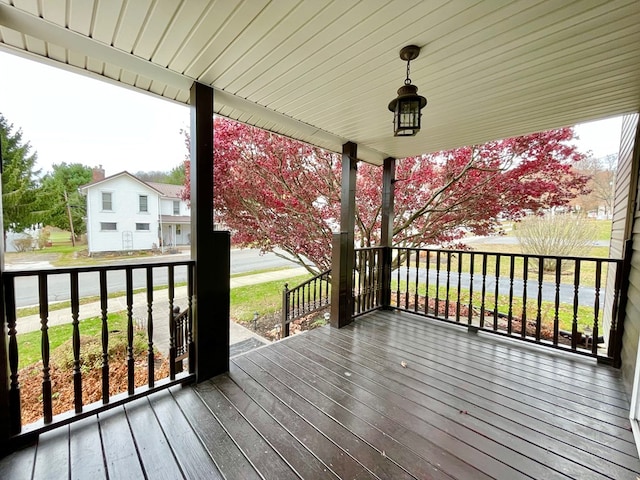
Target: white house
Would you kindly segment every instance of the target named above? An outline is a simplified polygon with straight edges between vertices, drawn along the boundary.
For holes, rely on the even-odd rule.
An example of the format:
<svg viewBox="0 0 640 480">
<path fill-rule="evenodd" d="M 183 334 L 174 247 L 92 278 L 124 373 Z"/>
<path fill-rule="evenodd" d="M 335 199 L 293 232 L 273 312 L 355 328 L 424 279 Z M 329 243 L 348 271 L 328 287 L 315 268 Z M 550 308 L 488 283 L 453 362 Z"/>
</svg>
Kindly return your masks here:
<svg viewBox="0 0 640 480">
<path fill-rule="evenodd" d="M 160 247 L 170 247 L 190 244 L 190 214 L 188 205 L 179 197 L 183 186 L 142 181 L 133 175 L 125 171 L 108 177 L 104 177 L 104 171 L 101 167 L 94 169 L 93 181 L 80 187 L 80 191 L 87 197 L 87 236 L 89 253 L 113 251 L 149 250 Z"/>
</svg>

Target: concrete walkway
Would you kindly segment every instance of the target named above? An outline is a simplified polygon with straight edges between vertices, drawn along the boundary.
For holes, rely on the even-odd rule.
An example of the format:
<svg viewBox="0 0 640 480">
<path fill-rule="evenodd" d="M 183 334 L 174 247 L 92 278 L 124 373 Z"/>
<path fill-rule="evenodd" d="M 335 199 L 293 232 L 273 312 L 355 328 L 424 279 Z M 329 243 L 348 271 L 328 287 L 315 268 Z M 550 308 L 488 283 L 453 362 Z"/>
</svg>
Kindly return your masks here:
<svg viewBox="0 0 640 480">
<path fill-rule="evenodd" d="M 169 347 L 169 301 L 167 297 L 167 290 L 154 290 L 153 314 L 154 328 L 153 340 L 155 345 L 163 354 L 167 355 Z M 252 285 L 278 280 L 282 280 L 307 273 L 304 268 L 298 267 L 251 275 L 242 276 L 229 279 L 231 288 Z M 145 329 L 148 317 L 146 292 L 134 294 L 133 303 L 133 318 L 138 328 Z M 252 338 L 268 344 L 266 339 L 257 335 L 252 331 L 230 320 L 230 346 Z M 41 326 L 39 315 L 32 315 L 18 318 L 17 323 L 18 334 L 39 330 Z M 72 323 L 70 308 L 49 311 L 48 326 L 52 326 Z M 80 305 L 79 317 L 80 321 L 89 318 L 102 316 L 99 301 Z M 126 311 L 127 307 L 125 296 L 108 299 L 108 313 Z M 175 288 L 174 306 L 179 306 L 182 310 L 187 307 L 187 286 Z"/>
</svg>

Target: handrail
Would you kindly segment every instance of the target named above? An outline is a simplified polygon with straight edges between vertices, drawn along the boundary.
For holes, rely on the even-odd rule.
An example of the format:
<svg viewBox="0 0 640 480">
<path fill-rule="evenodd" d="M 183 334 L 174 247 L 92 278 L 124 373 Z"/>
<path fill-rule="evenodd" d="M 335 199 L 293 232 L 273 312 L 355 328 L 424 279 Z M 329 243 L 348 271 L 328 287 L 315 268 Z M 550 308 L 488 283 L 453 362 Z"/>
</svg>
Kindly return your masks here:
<svg viewBox="0 0 640 480">
<path fill-rule="evenodd" d="M 326 270 L 289 290 L 287 282 L 284 286 L 282 300 L 281 333 L 282 338 L 289 336 L 290 332 L 290 324 L 295 320 L 322 309 L 330 305 L 331 277 L 331 270 Z"/>
<path fill-rule="evenodd" d="M 191 381 L 195 370 L 193 359 L 189 357 L 189 372 L 180 374 L 176 367 L 194 349 L 193 344 L 191 308 L 193 289 L 187 285 L 185 302 L 188 307 L 179 315 L 174 315 L 176 301 L 175 270 L 179 268 L 186 270 L 187 284 L 196 262 L 186 261 L 154 263 L 134 263 L 118 265 L 13 271 L 3 272 L 2 279 L 5 301 L 5 312 L 3 331 L 7 331 L 8 359 L 10 382 L 8 396 L 11 435 L 16 439 L 29 437 L 135 399 L 148 392 Z M 16 292 L 36 291 L 39 310 L 37 326 L 30 327 L 40 332 L 42 371 L 42 420 L 23 428 L 21 415 L 22 403 L 20 384 L 18 336 L 23 325 L 19 320 Z M 83 384 L 84 368 L 81 363 L 83 326 L 80 317 L 82 311 L 81 298 L 95 294 L 98 298 L 100 324 L 101 374 L 102 383 L 100 403 L 84 404 L 83 399 Z M 54 411 L 53 402 L 56 386 L 52 384 L 51 343 L 48 336 L 54 317 L 61 317 L 60 321 L 71 325 L 73 402 L 74 411 L 58 414 Z M 115 365 L 110 365 L 109 341 L 110 329 L 110 314 L 123 310 L 126 316 L 126 350 L 124 364 L 127 380 L 126 392 L 111 395 L 110 386 Z M 134 307 L 140 310 L 145 330 L 146 386 L 136 387 L 135 375 L 140 359 L 134 358 Z M 169 377 L 156 381 L 155 356 L 158 347 L 155 343 L 154 328 L 156 332 L 165 332 L 169 345 Z M 123 291 L 126 307 L 109 308 L 110 292 Z M 61 296 L 70 300 L 70 307 L 55 313 L 49 306 Z M 94 292 L 88 293 L 89 283 L 87 275 L 94 277 L 97 282 Z M 154 286 L 167 285 L 167 292 L 161 296 L 154 291 Z M 134 289 L 143 290 L 141 297 L 134 296 Z"/>
<path fill-rule="evenodd" d="M 621 329 L 617 313 L 620 299 L 620 284 L 606 286 L 607 268 L 614 268 L 618 278 L 624 265 L 622 259 L 528 254 L 509 254 L 461 250 L 368 247 L 356 250 L 353 274 L 353 317 L 381 308 L 391 308 L 415 313 L 451 323 L 462 324 L 472 331 L 482 331 L 594 357 L 605 363 L 615 364 L 619 351 Z M 282 336 L 289 335 L 289 322 L 321 308 L 307 303 L 308 286 L 330 272 L 324 273 L 290 290 L 287 284 L 283 293 Z M 391 275 L 384 278 L 385 262 Z M 328 306 L 330 299 L 328 295 L 322 307 Z M 610 333 L 608 348 L 604 343 Z"/>
<path fill-rule="evenodd" d="M 615 315 L 619 294 L 619 285 L 605 285 L 607 268 L 621 269 L 623 260 L 597 257 L 565 257 L 553 255 L 511 254 L 457 250 L 406 248 L 393 247 L 391 307 L 448 322 L 466 325 L 470 331 L 482 331 L 518 339 L 597 358 L 607 363 L 613 363 L 615 354 L 612 348 L 601 347 L 609 333 L 605 319 L 615 325 Z"/>
</svg>

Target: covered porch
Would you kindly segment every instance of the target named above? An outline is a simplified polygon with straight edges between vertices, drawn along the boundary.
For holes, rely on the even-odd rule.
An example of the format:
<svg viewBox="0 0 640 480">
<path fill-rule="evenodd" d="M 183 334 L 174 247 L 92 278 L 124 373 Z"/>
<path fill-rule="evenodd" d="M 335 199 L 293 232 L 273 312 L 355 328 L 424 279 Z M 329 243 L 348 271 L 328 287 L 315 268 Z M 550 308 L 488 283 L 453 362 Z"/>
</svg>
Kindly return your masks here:
<svg viewBox="0 0 640 480">
<path fill-rule="evenodd" d="M 403 312 L 376 311 L 365 315 L 341 330 L 325 327 L 231 358 L 229 373 L 194 386 L 172 388 L 42 435 L 36 444 L 0 461 L 1 478 L 152 478 L 413 478 L 417 479 L 490 478 L 635 479 L 640 473 L 640 463 L 628 421 L 628 403 L 618 369 L 597 365 L 594 361 L 465 330 Z"/>
<path fill-rule="evenodd" d="M 109 394 L 107 279 L 111 269 L 65 269 L 70 281 L 74 350 L 75 413 L 52 415 L 49 360 L 47 272 L 37 274 L 41 317 L 43 420 L 26 428 L 20 421 L 20 385 L 14 277 L 1 269 L 3 314 L 0 342 L 0 447 L 0 478 L 108 477 L 225 478 L 637 478 L 640 467 L 628 416 L 638 345 L 640 294 L 637 281 L 640 263 L 632 242 L 640 230 L 635 221 L 639 157 L 638 146 L 640 7 L 635 0 L 555 2 L 315 2 L 246 1 L 230 2 L 125 2 L 119 11 L 111 2 L 96 0 L 90 9 L 73 2 L 0 2 L 0 46 L 5 50 L 191 106 L 191 260 L 188 264 L 189 312 L 180 332 L 188 372 L 170 371 L 169 378 L 154 383 L 153 315 L 166 315 L 173 349 L 178 333 L 172 311 L 155 312 L 151 267 L 140 265 L 112 268 L 125 271 L 128 299 L 133 290 L 133 270 L 146 270 L 148 383 L 111 398 Z M 391 250 L 395 159 L 628 113 L 624 129 L 612 246 L 616 261 L 624 259 L 614 319 L 620 327 L 619 370 L 564 351 L 555 352 L 469 328 L 439 323 L 406 312 L 374 311 L 354 318 L 354 193 L 357 165 L 361 160 L 384 167 L 382 249 Z M 213 231 L 213 117 L 215 113 L 343 154 L 341 226 L 334 236 L 332 321 L 334 328 L 323 328 L 229 359 L 229 232 Z M 103 404 L 83 405 L 78 315 L 79 274 L 100 275 Z M 398 57 L 399 49 L 414 43 L 424 50 L 412 65 L 412 79 L 430 101 L 416 137 L 395 137 L 388 105 L 408 68 Z M 167 265 L 169 307 L 173 307 L 173 265 Z M 385 284 L 390 285 L 390 260 L 383 261 Z M 134 358 L 128 355 L 129 378 L 134 377 Z M 127 301 L 128 325 L 132 325 L 132 301 Z M 390 306 L 389 291 L 380 306 Z"/>
</svg>

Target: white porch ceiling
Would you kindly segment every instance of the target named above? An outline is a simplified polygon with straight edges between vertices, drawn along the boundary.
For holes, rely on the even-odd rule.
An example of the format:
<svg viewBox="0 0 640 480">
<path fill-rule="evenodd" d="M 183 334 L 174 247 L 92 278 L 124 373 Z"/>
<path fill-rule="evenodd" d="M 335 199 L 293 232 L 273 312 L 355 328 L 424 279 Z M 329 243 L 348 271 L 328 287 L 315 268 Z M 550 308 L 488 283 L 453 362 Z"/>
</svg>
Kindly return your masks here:
<svg viewBox="0 0 640 480">
<path fill-rule="evenodd" d="M 401 158 L 640 110 L 640 1 L 636 0 L 449 0 L 360 0 L 0 0 L 0 48 L 158 95 L 177 102 L 188 103 L 190 86 L 194 80 L 214 87 L 216 113 L 336 151 L 347 141 L 357 142 L 360 159 L 379 164 L 387 156 Z M 399 48 L 409 44 L 422 46 L 421 56 L 411 64 L 411 78 L 429 102 L 423 113 L 423 130 L 414 138 L 394 138 L 391 113 L 386 107 L 404 81 L 405 65 L 398 57 Z"/>
</svg>

